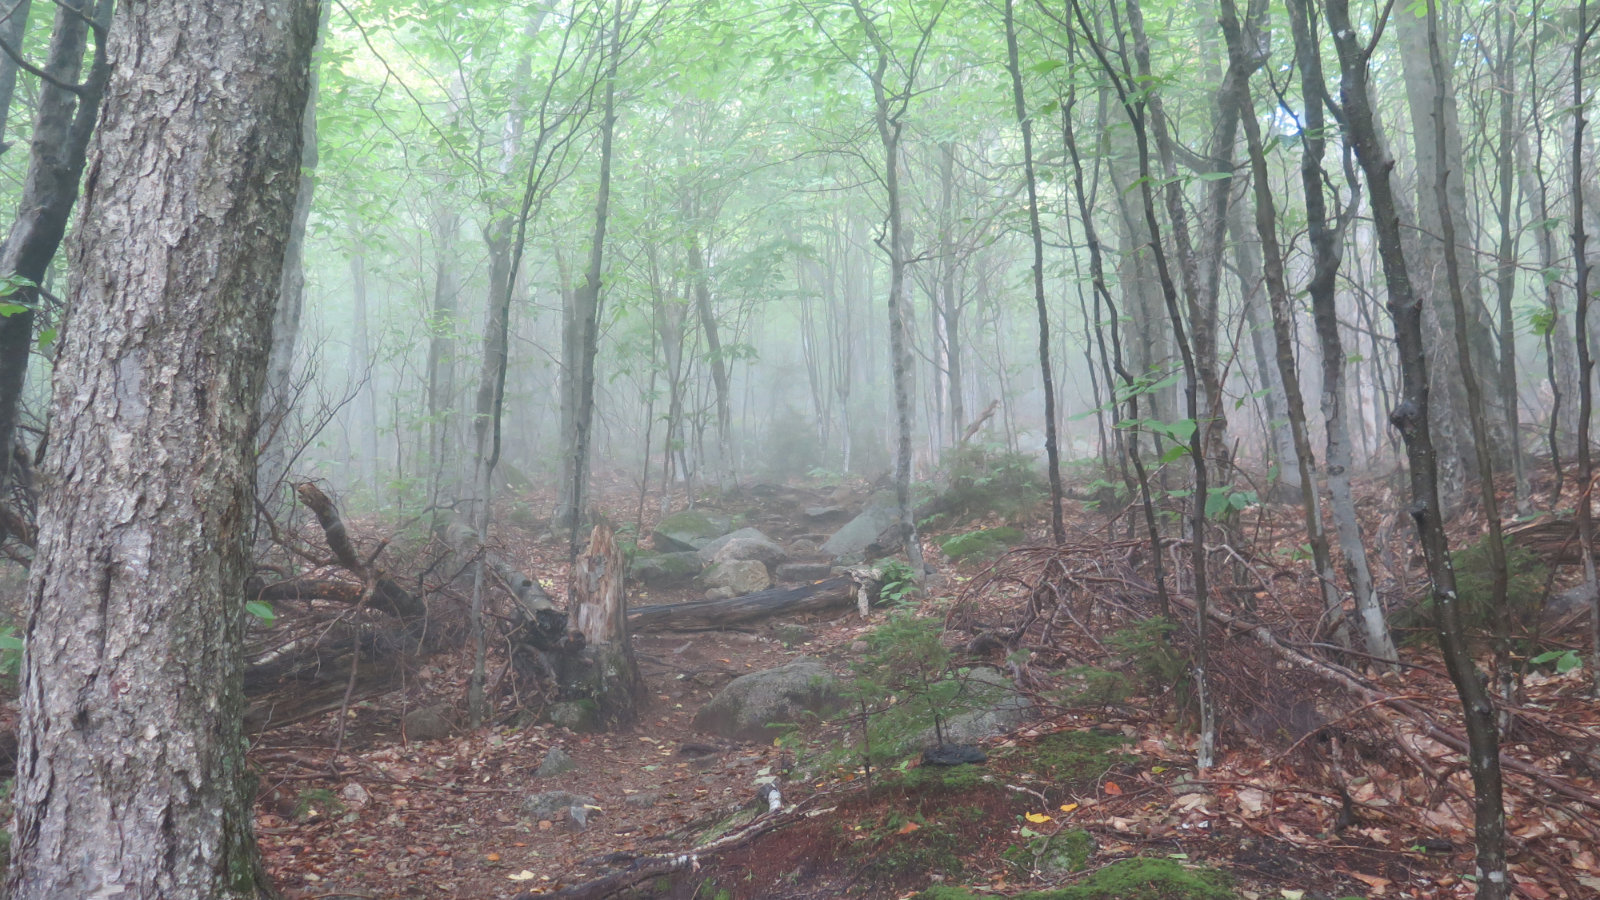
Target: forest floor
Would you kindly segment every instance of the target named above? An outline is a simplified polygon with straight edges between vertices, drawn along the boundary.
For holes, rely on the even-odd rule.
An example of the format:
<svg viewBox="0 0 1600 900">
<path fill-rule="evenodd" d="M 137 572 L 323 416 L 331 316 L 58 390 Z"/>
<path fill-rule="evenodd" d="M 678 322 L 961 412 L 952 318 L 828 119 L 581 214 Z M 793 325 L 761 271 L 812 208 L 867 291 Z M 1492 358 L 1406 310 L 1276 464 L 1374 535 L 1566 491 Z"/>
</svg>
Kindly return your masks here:
<svg viewBox="0 0 1600 900">
<path fill-rule="evenodd" d="M 988 896 L 1066 886 L 1058 897 L 1246 898 L 1449 897 L 1473 894 L 1470 788 L 1460 754 L 1439 740 L 1458 722 L 1453 691 L 1425 641 L 1405 646 L 1406 675 L 1359 675 L 1362 684 L 1421 709 L 1421 720 L 1289 668 L 1241 630 L 1216 637 L 1213 666 L 1224 723 L 1219 765 L 1199 775 L 1181 687 L 1140 678 L 1127 690 L 1084 688 L 1084 673 L 1139 669 L 1106 647 L 1106 634 L 1143 616 L 1136 573 L 1142 548 L 1101 512 L 1072 501 L 1069 548 L 1022 548 L 991 563 L 946 560 L 929 537 L 928 556 L 940 571 L 919 603 L 925 615 L 945 616 L 956 649 L 1053 593 L 1050 624 L 1023 626 L 1031 656 L 1020 668 L 978 643 L 964 663 L 1023 673 L 1039 714 L 1018 731 L 987 743 L 987 765 L 833 773 L 793 782 L 796 756 L 789 746 L 732 743 L 695 731 L 693 714 L 732 678 L 807 656 L 848 677 L 882 611 L 864 622 L 852 608 L 808 617 L 799 633 L 788 619 L 728 631 L 654 632 L 633 638 L 651 701 L 640 725 L 625 733 L 583 734 L 525 720 L 538 701 L 514 698 L 502 680 L 496 725 L 431 741 L 408 741 L 401 723 L 407 711 L 436 703 L 464 711 L 469 653 L 437 655 L 408 675 L 406 688 L 259 737 L 250 756 L 262 775 L 257 829 L 271 875 L 291 900 L 350 898 L 503 898 L 554 893 L 662 855 L 687 852 L 754 819 L 747 838 L 680 871 L 645 880 L 626 896 L 698 898 L 900 898 L 939 883 Z M 1582 669 L 1534 672 L 1527 680 L 1527 718 L 1507 750 L 1546 780 L 1507 779 L 1516 895 L 1536 900 L 1600 896 L 1600 845 L 1595 841 L 1600 724 Z M 1280 634 L 1314 638 L 1319 599 L 1300 561 L 1294 508 L 1254 508 L 1237 527 L 1256 548 L 1219 592 L 1229 609 L 1256 610 Z M 1392 603 L 1416 596 L 1423 583 L 1397 503 L 1379 484 L 1363 506 L 1385 547 L 1377 554 Z M 564 553 L 536 522 L 499 525 L 499 551 L 564 598 Z M 558 788 L 594 800 L 583 828 L 563 810 L 542 818 L 524 812 L 527 797 Z M 719 505 L 748 513 L 776 540 L 811 529 L 747 494 Z M 775 775 L 792 810 L 762 834 L 755 790 Z M 788 508 L 847 499 L 832 486 L 787 487 Z M 599 501 L 615 519 L 633 520 L 638 496 L 619 484 Z M 542 779 L 536 769 L 553 747 L 570 755 L 576 768 Z M 1034 539 L 1049 533 L 1038 509 L 1008 518 Z M 687 589 L 629 596 L 632 603 L 665 603 L 699 594 Z M 357 521 L 357 537 L 380 538 L 378 523 Z M 518 501 L 546 511 L 549 499 L 527 495 Z M 869 489 L 856 484 L 847 501 L 860 505 Z M 1474 531 L 1468 515 L 1457 523 L 1458 539 Z M 658 503 L 645 504 L 645 534 Z M 491 653 L 491 680 L 505 666 Z M 996 520 L 953 527 L 966 533 Z"/>
</svg>

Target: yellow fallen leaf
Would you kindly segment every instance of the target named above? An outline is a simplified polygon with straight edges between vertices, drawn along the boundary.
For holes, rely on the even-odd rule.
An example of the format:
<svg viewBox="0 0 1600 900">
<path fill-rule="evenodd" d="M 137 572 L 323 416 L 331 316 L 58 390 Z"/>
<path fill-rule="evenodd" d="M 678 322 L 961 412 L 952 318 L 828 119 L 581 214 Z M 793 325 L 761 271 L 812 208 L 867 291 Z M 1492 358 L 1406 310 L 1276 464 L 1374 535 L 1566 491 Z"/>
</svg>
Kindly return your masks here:
<svg viewBox="0 0 1600 900">
<path fill-rule="evenodd" d="M 1041 824 L 1047 822 L 1052 821 L 1052 816 L 1041 813 L 1028 813 L 1025 818 L 1030 822 L 1037 824 Z"/>
<path fill-rule="evenodd" d="M 524 870 L 518 873 L 507 876 L 509 880 L 520 882 L 536 879 L 536 874 L 528 870 Z"/>
<path fill-rule="evenodd" d="M 1070 813 L 1079 807 L 1079 803 L 1070 803 L 1060 806 L 1060 811 Z"/>
</svg>

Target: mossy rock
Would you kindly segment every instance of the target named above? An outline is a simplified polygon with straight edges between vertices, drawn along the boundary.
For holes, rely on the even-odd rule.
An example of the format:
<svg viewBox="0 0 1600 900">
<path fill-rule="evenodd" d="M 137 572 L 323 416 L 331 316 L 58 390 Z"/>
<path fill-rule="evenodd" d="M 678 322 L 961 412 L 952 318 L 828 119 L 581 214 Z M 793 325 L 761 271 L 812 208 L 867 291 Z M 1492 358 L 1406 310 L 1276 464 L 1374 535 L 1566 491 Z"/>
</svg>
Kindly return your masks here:
<svg viewBox="0 0 1600 900">
<path fill-rule="evenodd" d="M 703 566 L 697 554 L 692 552 L 656 553 L 638 550 L 630 561 L 628 572 L 630 578 L 651 587 L 663 587 L 687 584 L 701 573 Z"/>
<path fill-rule="evenodd" d="M 992 558 L 1024 540 L 1025 536 L 1020 529 L 1009 527 L 1001 527 L 948 536 L 940 542 L 941 550 L 946 556 L 958 561 Z"/>
<path fill-rule="evenodd" d="M 1083 871 L 1097 846 L 1093 836 L 1083 829 L 1074 829 L 1051 835 L 1041 835 L 1033 838 L 1025 845 L 1014 845 L 1002 853 L 1002 857 L 1031 874 L 1036 869 L 1046 879 L 1054 880 L 1065 875 Z"/>
<path fill-rule="evenodd" d="M 1145 858 L 1119 860 L 1097 871 L 1079 883 L 1060 889 L 1020 894 L 1013 900 L 1237 900 L 1238 895 L 1230 889 L 1228 875 L 1212 869 L 1188 868 L 1173 860 Z M 984 900 L 991 895 L 980 895 L 961 888 L 936 885 L 917 895 L 917 900 Z"/>
<path fill-rule="evenodd" d="M 736 517 L 708 510 L 690 509 L 666 517 L 658 523 L 652 533 L 656 550 L 663 552 L 676 552 L 697 551 L 714 539 L 733 531 L 737 522 Z"/>
<path fill-rule="evenodd" d="M 546 710 L 545 716 L 550 723 L 558 726 L 565 727 L 574 732 L 596 732 L 602 730 L 603 725 L 597 704 L 593 700 L 583 699 L 571 701 L 563 701 L 551 704 Z"/>
</svg>

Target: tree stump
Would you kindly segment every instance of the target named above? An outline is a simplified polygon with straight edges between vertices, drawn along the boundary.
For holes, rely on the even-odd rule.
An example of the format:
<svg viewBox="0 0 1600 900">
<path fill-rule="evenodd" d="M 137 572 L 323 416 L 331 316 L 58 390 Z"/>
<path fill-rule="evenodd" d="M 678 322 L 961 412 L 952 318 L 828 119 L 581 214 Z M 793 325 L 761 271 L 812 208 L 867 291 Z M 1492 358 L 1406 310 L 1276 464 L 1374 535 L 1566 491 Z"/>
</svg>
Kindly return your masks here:
<svg viewBox="0 0 1600 900">
<path fill-rule="evenodd" d="M 577 628 L 584 638 L 583 664 L 575 674 L 585 682 L 581 692 L 594 702 L 601 718 L 613 727 L 625 727 L 637 721 L 639 704 L 643 695 L 642 683 L 631 648 L 624 591 L 625 558 L 609 526 L 602 524 L 594 527 L 587 550 L 575 559 L 572 577 L 572 601 L 568 609 L 575 609 Z"/>
</svg>

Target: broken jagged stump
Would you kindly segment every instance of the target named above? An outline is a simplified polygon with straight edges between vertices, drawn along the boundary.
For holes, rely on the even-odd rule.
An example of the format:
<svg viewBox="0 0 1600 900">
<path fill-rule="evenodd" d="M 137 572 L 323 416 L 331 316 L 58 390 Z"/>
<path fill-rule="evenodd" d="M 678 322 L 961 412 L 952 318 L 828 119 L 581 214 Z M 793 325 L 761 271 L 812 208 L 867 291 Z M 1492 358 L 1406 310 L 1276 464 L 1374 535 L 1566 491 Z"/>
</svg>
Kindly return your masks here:
<svg viewBox="0 0 1600 900">
<path fill-rule="evenodd" d="M 610 528 L 604 524 L 594 527 L 587 549 L 575 560 L 572 579 L 572 600 L 568 608 L 575 611 L 576 626 L 585 641 L 582 651 L 564 660 L 561 676 L 563 692 L 572 697 L 591 700 L 603 721 L 616 728 L 635 723 L 643 693 L 641 680 L 631 648 L 624 591 L 625 557 Z"/>
</svg>

